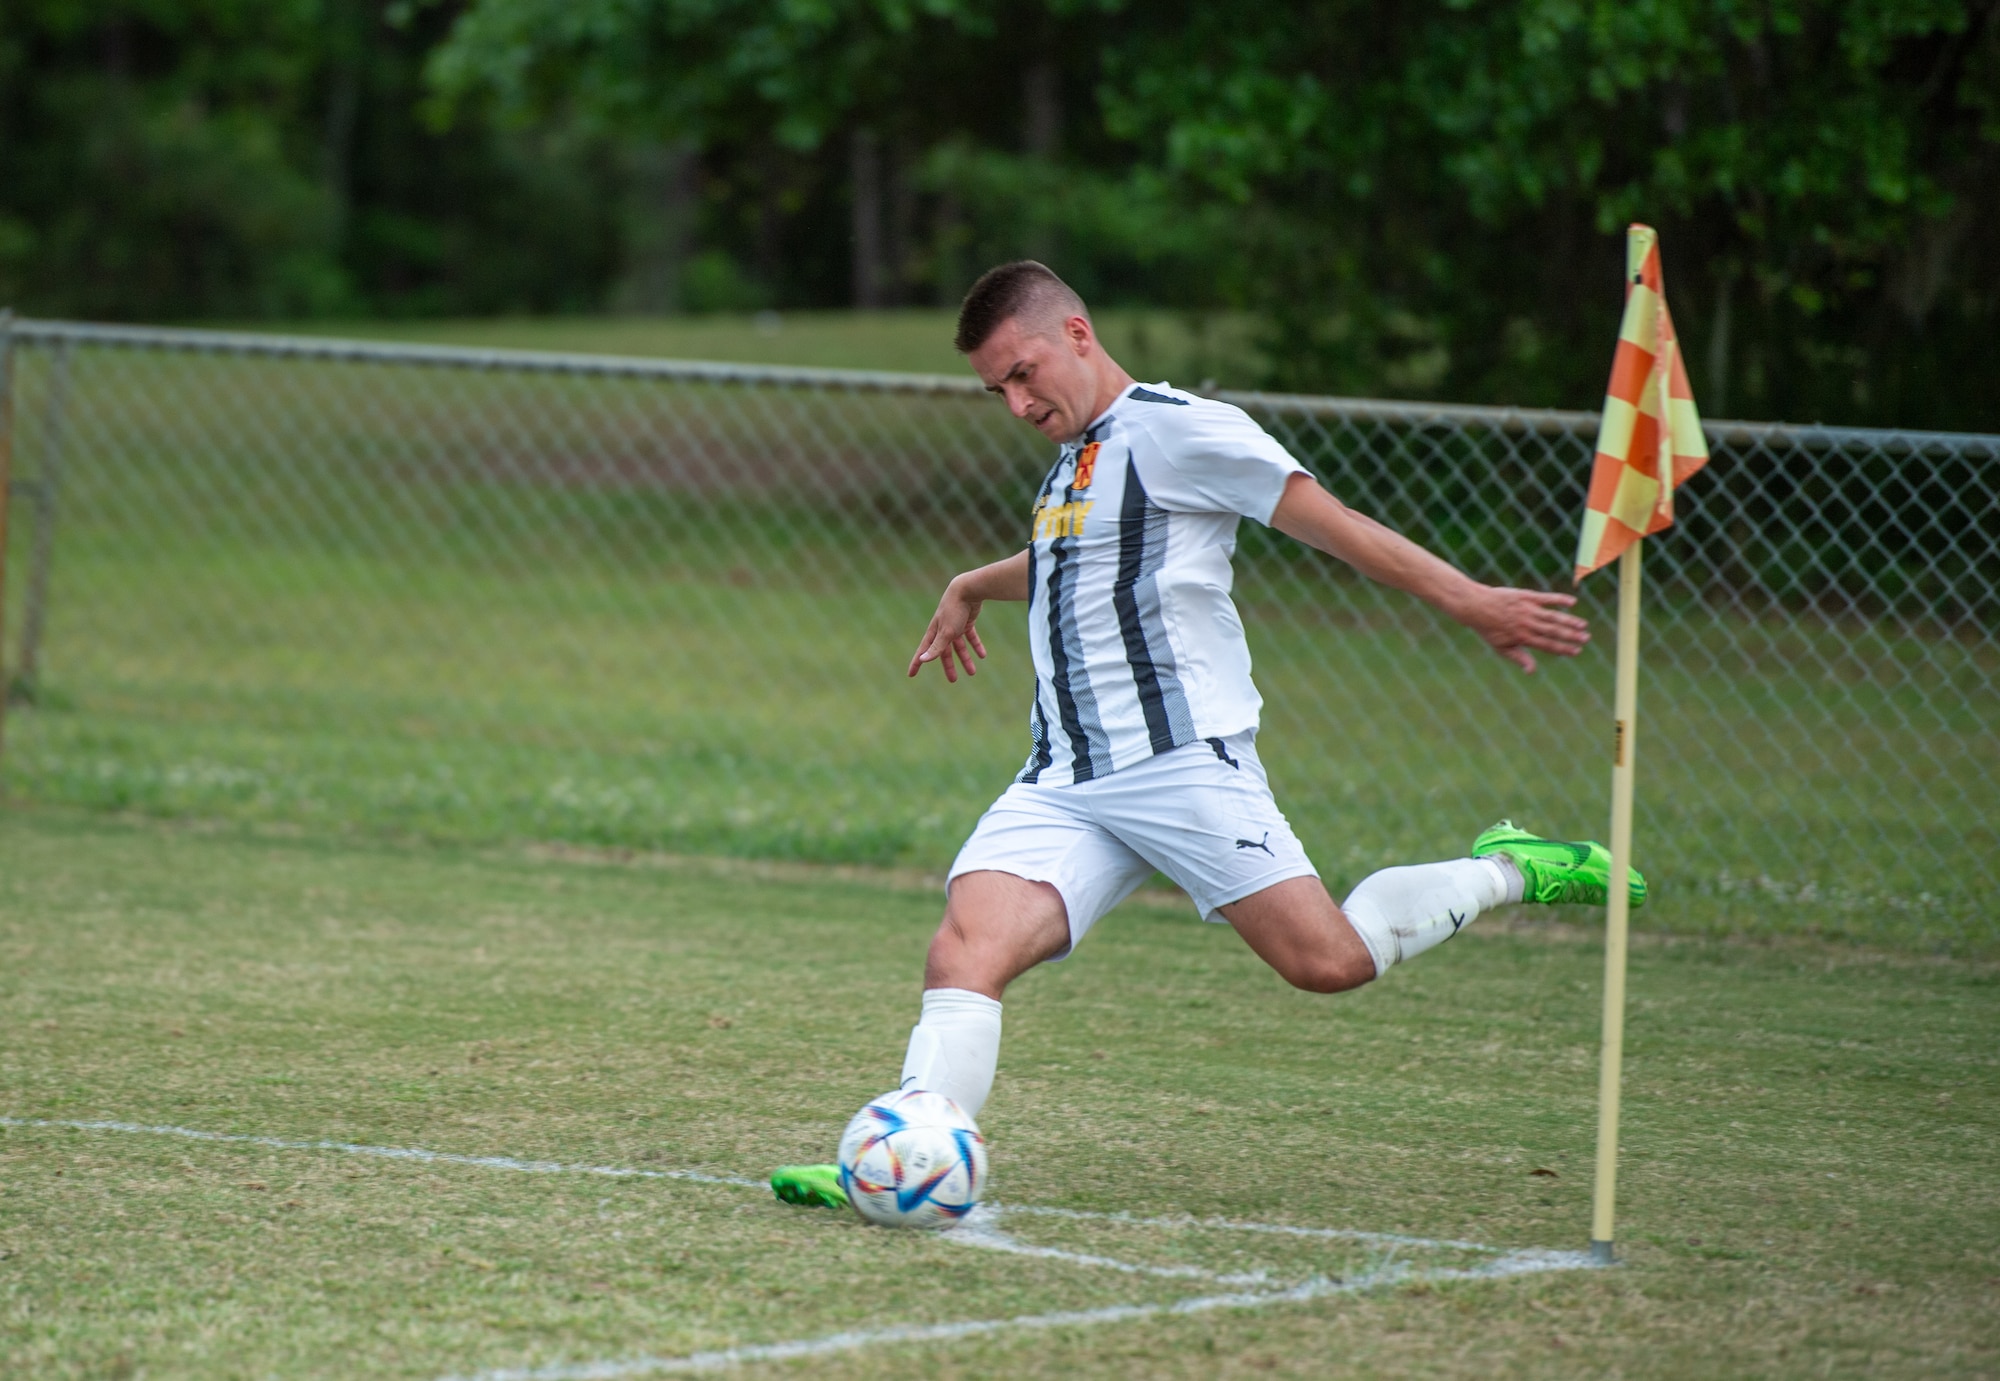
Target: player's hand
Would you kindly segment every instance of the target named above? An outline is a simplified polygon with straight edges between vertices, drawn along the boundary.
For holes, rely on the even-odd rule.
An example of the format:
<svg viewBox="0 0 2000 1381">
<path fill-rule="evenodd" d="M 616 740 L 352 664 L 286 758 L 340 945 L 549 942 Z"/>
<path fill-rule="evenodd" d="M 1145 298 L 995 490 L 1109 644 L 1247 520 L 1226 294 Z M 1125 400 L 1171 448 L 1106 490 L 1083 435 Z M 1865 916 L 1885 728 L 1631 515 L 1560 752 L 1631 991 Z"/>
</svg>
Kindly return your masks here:
<svg viewBox="0 0 2000 1381">
<path fill-rule="evenodd" d="M 974 655 L 983 660 L 987 654 L 974 625 L 984 602 L 967 597 L 962 591 L 960 580 L 954 579 L 948 586 L 908 667 L 908 676 L 915 677 L 926 662 L 939 661 L 947 681 L 954 684 L 958 677 L 958 667 L 954 665 L 954 658 L 968 676 L 977 675 Z"/>
<path fill-rule="evenodd" d="M 1567 611 L 1577 602 L 1574 595 L 1503 587 L 1485 587 L 1465 622 L 1500 655 L 1530 674 L 1536 670 L 1535 651 L 1561 656 L 1576 656 L 1590 639 L 1586 620 Z"/>
</svg>

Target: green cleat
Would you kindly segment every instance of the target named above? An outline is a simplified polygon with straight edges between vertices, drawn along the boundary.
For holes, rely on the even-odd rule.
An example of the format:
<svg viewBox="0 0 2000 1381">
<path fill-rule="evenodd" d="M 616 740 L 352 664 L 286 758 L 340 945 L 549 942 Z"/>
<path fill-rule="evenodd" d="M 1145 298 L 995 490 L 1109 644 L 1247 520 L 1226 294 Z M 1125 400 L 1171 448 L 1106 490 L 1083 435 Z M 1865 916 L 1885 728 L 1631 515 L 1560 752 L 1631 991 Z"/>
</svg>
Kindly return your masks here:
<svg viewBox="0 0 2000 1381">
<path fill-rule="evenodd" d="M 1524 901 L 1534 903 L 1572 903 L 1602 905 L 1607 901 L 1611 860 L 1608 849 L 1596 842 L 1574 843 L 1542 839 L 1514 826 L 1511 821 L 1502 820 L 1481 833 L 1472 846 L 1473 857 L 1502 854 L 1510 858 L 1520 870 L 1524 884 Z M 1647 883 L 1635 867 L 1628 871 L 1628 892 L 1632 908 L 1643 906 L 1647 895 Z"/>
<path fill-rule="evenodd" d="M 840 1182 L 838 1167 L 832 1165 L 783 1166 L 772 1174 L 770 1183 L 776 1197 L 784 1202 L 806 1206 L 837 1208 L 849 1207 L 849 1199 Z"/>
</svg>

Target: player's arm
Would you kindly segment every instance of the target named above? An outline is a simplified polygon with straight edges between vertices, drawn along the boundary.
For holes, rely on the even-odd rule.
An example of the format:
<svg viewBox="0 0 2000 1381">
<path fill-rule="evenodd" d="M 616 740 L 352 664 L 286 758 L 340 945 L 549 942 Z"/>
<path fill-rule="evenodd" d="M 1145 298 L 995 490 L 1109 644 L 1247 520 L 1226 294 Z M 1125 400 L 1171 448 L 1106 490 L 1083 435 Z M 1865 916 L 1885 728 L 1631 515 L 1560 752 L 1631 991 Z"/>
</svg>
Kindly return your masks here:
<svg viewBox="0 0 2000 1381">
<path fill-rule="evenodd" d="M 909 665 L 908 676 L 915 677 L 924 663 L 938 660 L 949 683 L 957 680 L 954 656 L 967 675 L 976 675 L 975 655 L 982 660 L 987 654 L 974 624 L 986 600 L 1024 601 L 1029 598 L 1029 551 L 1025 548 L 1013 556 L 952 578 Z"/>
<path fill-rule="evenodd" d="M 1576 599 L 1567 594 L 1483 585 L 1390 528 L 1344 506 L 1308 474 L 1292 474 L 1270 523 L 1282 532 L 1344 561 L 1369 578 L 1414 594 L 1474 631 L 1498 653 L 1528 672 L 1535 671 L 1534 651 L 1574 657 L 1589 639 L 1586 621 L 1568 611 Z"/>
</svg>

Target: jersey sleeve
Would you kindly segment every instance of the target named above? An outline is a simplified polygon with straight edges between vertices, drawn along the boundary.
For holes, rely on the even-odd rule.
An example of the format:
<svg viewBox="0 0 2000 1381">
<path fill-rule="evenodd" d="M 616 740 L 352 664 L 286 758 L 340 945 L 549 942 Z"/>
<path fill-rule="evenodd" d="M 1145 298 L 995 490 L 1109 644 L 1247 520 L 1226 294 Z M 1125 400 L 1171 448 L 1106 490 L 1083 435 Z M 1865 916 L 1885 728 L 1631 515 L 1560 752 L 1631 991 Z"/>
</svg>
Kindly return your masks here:
<svg viewBox="0 0 2000 1381">
<path fill-rule="evenodd" d="M 1282 445 L 1238 407 L 1210 400 L 1201 400 L 1186 408 L 1160 409 L 1161 417 L 1144 419 L 1160 463 L 1149 467 L 1143 479 L 1152 500 L 1169 511 L 1237 513 L 1268 525 L 1291 476 L 1306 470 Z"/>
</svg>

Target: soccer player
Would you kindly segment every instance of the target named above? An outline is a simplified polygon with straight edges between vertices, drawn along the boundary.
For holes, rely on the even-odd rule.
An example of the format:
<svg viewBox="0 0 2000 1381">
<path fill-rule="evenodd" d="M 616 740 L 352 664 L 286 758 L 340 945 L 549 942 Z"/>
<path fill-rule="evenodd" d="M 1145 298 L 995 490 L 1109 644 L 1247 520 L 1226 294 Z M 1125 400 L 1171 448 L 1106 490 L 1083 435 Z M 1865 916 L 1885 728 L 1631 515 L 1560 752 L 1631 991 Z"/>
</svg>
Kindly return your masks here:
<svg viewBox="0 0 2000 1381">
<path fill-rule="evenodd" d="M 912 677 L 933 661 L 952 684 L 986 655 L 975 625 L 987 601 L 1026 601 L 1036 679 L 1029 758 L 1019 775 L 982 818 L 950 869 L 944 918 L 928 951 L 920 1019 L 909 1042 L 901 1086 L 945 1093 L 976 1119 L 995 1079 L 1004 989 L 1033 966 L 1066 958 L 1095 922 L 1158 870 L 1188 892 L 1205 920 L 1227 923 L 1290 984 L 1317 993 L 1351 990 L 1452 937 L 1482 912 L 1510 902 L 1605 902 L 1610 858 L 1601 844 L 1543 840 L 1504 821 L 1479 834 L 1466 858 L 1378 870 L 1336 905 L 1272 797 L 1256 744 L 1260 706 L 1242 624 L 1230 598 L 1235 531 L 1243 516 L 1269 525 L 1441 610 L 1530 674 L 1538 652 L 1573 657 L 1589 639 L 1571 595 L 1487 586 L 1337 500 L 1243 410 L 1162 384 L 1138 385 L 1101 346 L 1083 301 L 1045 265 L 1023 260 L 989 270 L 964 299 L 955 342 L 989 390 L 1061 449 L 1036 498 L 1024 550 L 951 580 L 907 669 Z M 777 1171 L 772 1187 L 787 1202 L 844 1204 L 834 1166 L 796 1166 Z M 1631 901 L 1642 903 L 1646 884 L 1632 872 Z"/>
</svg>

